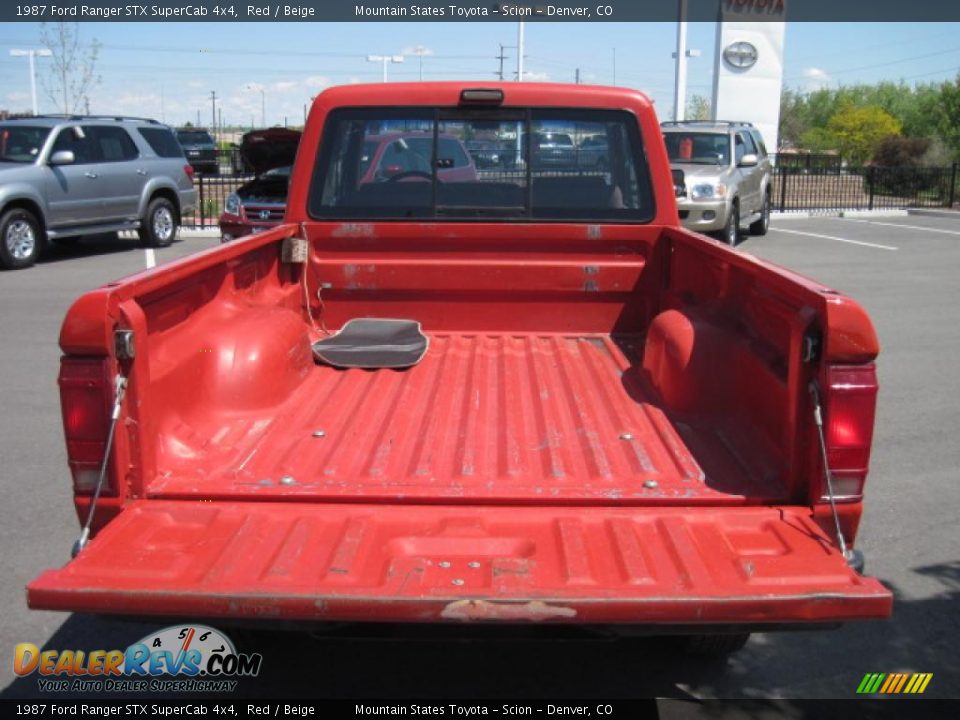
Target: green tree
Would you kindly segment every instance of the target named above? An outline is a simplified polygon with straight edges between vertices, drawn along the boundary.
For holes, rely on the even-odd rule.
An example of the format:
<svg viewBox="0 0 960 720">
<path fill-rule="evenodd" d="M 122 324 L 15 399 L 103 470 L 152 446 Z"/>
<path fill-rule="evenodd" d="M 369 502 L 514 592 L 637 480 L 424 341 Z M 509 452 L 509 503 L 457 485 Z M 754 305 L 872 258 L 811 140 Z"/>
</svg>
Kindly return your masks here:
<svg viewBox="0 0 960 720">
<path fill-rule="evenodd" d="M 827 123 L 827 130 L 836 140 L 836 145 L 842 156 L 852 165 L 861 165 L 873 157 L 881 142 L 888 136 L 900 136 L 902 128 L 902 123 L 882 108 L 875 106 L 861 106 L 847 105 L 834 114 Z"/>
<path fill-rule="evenodd" d="M 836 136 L 826 128 L 811 128 L 801 135 L 797 144 L 800 149 L 815 152 L 839 151 L 839 142 Z"/>
<path fill-rule="evenodd" d="M 933 114 L 939 135 L 952 152 L 954 159 L 960 159 L 960 75 L 955 81 L 943 83 L 940 87 L 937 99 L 933 106 Z"/>
<path fill-rule="evenodd" d="M 710 120 L 712 115 L 712 108 L 710 100 L 706 97 L 695 93 L 688 102 L 686 110 L 686 120 Z"/>
</svg>

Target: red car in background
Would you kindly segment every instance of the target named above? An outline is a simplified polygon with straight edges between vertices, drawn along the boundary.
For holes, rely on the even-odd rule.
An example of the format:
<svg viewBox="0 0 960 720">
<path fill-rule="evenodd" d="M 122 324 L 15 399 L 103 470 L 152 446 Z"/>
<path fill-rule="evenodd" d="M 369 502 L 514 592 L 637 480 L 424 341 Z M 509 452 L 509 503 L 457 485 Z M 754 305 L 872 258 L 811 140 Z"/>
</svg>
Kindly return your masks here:
<svg viewBox="0 0 960 720">
<path fill-rule="evenodd" d="M 257 175 L 254 179 L 242 185 L 227 197 L 219 222 L 222 242 L 270 228 L 282 222 L 285 213 L 290 172 L 302 132 L 285 128 L 270 128 L 248 132 L 243 136 L 239 149 L 241 160 Z"/>
</svg>

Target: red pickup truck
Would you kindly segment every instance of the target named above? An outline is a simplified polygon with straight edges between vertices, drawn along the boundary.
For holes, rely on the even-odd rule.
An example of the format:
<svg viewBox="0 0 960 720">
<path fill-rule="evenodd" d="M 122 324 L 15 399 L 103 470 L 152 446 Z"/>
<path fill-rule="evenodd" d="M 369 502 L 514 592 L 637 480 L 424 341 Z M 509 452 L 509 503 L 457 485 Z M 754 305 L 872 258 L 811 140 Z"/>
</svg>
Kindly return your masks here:
<svg viewBox="0 0 960 720">
<path fill-rule="evenodd" d="M 45 572 L 27 586 L 31 608 L 89 612 L 243 620 L 582 623 L 640 626 L 649 632 L 693 634 L 702 647 L 735 650 L 751 630 L 830 625 L 891 614 L 891 592 L 864 574 L 855 545 L 873 430 L 878 342 L 868 316 L 854 301 L 824 286 L 680 228 L 668 158 L 651 101 L 638 92 L 619 88 L 533 84 L 399 83 L 329 89 L 316 98 L 294 163 L 285 223 L 275 228 L 110 284 L 81 296 L 70 310 L 60 333 L 63 419 L 78 516 L 88 525 L 71 563 Z M 540 133 L 561 133 L 605 145 L 604 168 L 541 166 L 528 148 L 511 168 L 484 168 L 465 178 L 443 176 L 460 161 L 438 139 L 510 141 Z M 342 367 L 319 358 L 311 346 L 360 318 L 405 319 L 422 329 L 426 351 L 403 367 Z M 426 153 L 426 168 L 367 181 L 371 139 L 389 133 L 427 133 L 434 142 L 391 148 L 401 166 L 406 152 Z M 397 351 L 389 339 L 376 335 L 365 351 Z"/>
</svg>

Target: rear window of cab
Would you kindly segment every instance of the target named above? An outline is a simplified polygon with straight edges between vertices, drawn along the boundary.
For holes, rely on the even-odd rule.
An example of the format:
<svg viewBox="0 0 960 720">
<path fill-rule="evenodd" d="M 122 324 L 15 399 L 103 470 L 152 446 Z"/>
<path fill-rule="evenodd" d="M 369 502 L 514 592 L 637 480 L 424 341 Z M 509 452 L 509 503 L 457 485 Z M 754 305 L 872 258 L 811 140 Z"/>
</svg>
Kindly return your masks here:
<svg viewBox="0 0 960 720">
<path fill-rule="evenodd" d="M 636 118 L 626 111 L 577 109 L 503 108 L 483 110 L 451 108 L 390 108 L 345 108 L 332 111 L 327 118 L 311 184 L 308 211 L 315 219 L 408 219 L 437 217 L 465 220 L 498 217 L 516 220 L 549 220 L 649 222 L 655 213 L 650 176 Z M 585 141 L 609 150 L 600 162 L 596 151 L 580 153 Z"/>
</svg>

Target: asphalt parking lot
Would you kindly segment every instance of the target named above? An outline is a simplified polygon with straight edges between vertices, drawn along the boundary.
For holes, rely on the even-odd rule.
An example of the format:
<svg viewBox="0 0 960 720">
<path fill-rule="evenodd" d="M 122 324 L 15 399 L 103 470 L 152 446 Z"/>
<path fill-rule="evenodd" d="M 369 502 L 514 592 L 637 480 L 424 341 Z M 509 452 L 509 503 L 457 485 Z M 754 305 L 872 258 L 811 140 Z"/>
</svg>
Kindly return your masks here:
<svg viewBox="0 0 960 720">
<path fill-rule="evenodd" d="M 415 633 L 384 627 L 350 636 L 317 638 L 295 633 L 258 634 L 241 640 L 241 649 L 265 653 L 262 677 L 241 683 L 240 694 L 273 697 L 362 697 L 501 696 L 626 698 L 645 697 L 850 698 L 866 672 L 933 672 L 926 697 L 956 697 L 960 688 L 960 532 L 956 532 L 960 511 L 960 280 L 960 222 L 942 217 L 902 217 L 775 219 L 769 236 L 745 239 L 739 248 L 823 281 L 859 299 L 874 318 L 883 348 L 879 364 L 881 391 L 865 517 L 858 538 L 870 571 L 896 592 L 895 616 L 889 621 L 853 624 L 836 631 L 759 635 L 725 665 L 674 655 L 659 641 L 626 642 L 572 631 L 479 629 L 472 631 Z M 28 641 L 51 648 L 123 648 L 159 626 L 26 609 L 23 586 L 43 569 L 65 563 L 77 534 L 62 438 L 57 386 L 59 325 L 71 301 L 83 291 L 143 267 L 145 253 L 132 241 L 86 243 L 55 255 L 31 270 L 0 273 L 0 409 L 0 455 L 3 471 L 0 519 L 0 697 L 36 696 L 36 678 L 14 679 L 11 660 L 15 643 Z M 216 244 L 216 240 L 192 238 L 157 252 L 160 263 Z"/>
</svg>

